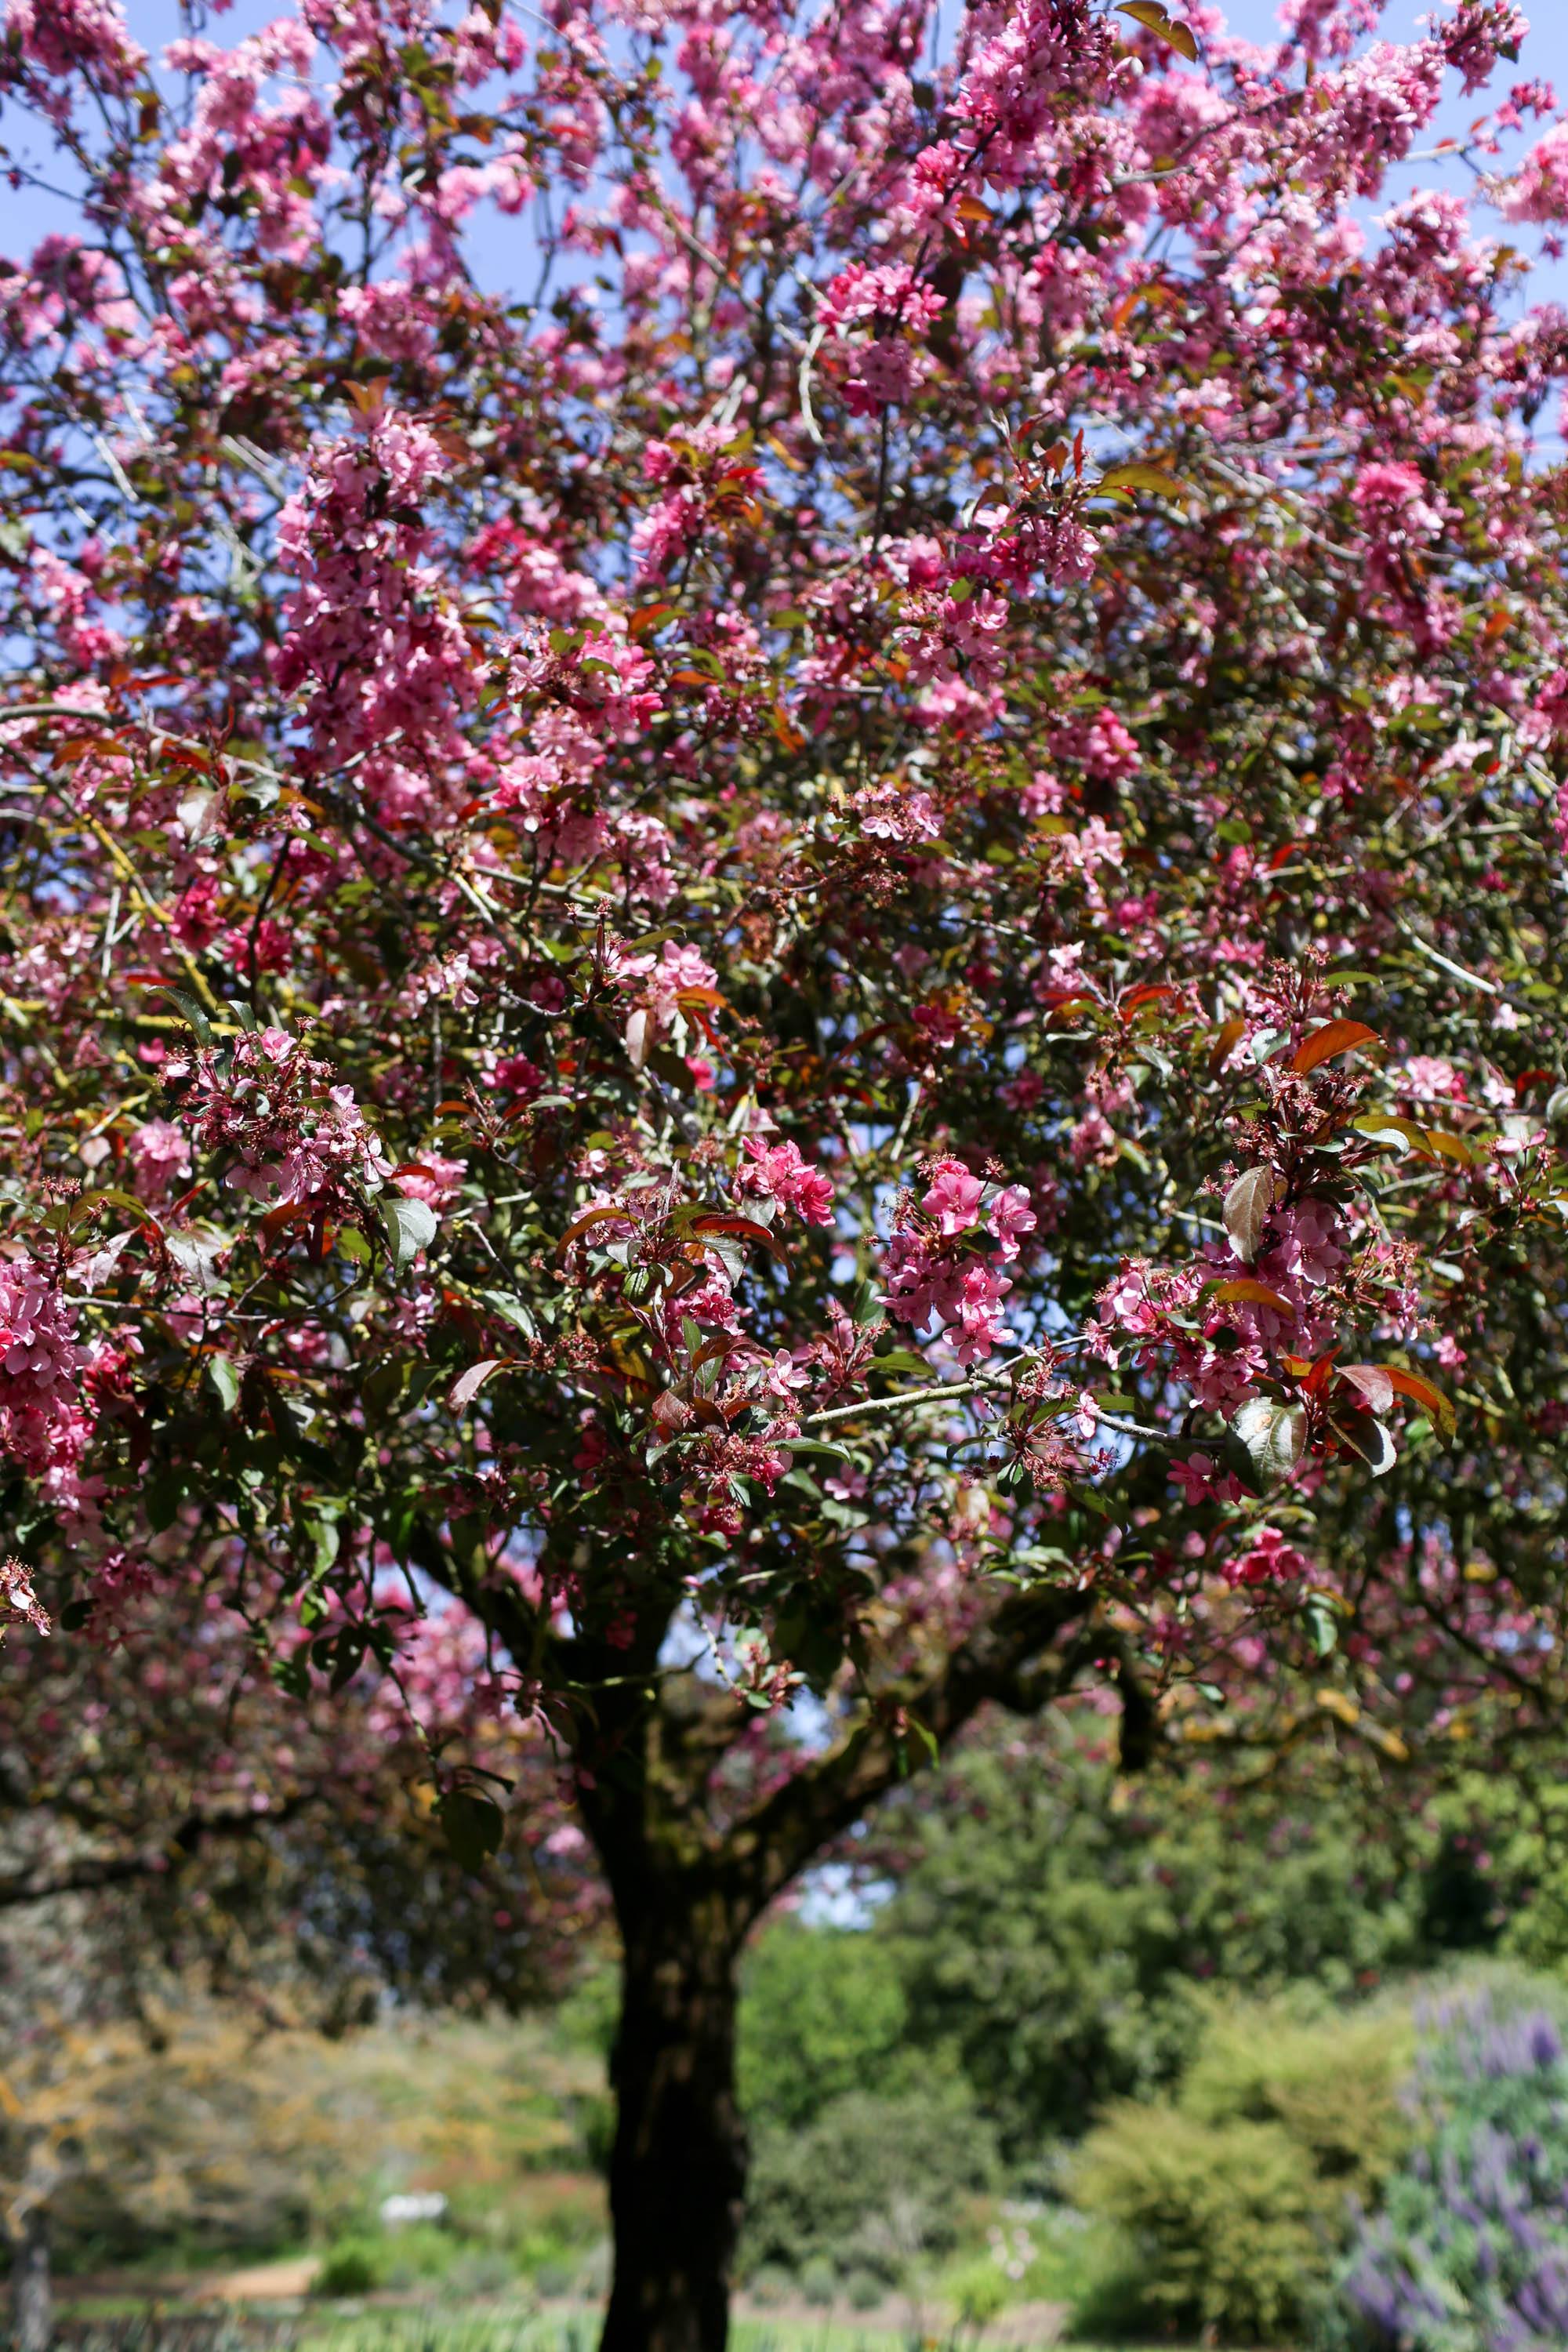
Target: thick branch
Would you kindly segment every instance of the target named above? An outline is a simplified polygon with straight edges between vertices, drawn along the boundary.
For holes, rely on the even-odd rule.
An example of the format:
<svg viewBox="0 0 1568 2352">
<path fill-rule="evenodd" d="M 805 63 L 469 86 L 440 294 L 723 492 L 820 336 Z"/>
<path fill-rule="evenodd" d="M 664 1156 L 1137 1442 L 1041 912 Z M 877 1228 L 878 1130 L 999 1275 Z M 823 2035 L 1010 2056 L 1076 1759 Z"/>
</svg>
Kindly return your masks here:
<svg viewBox="0 0 1568 2352">
<path fill-rule="evenodd" d="M 894 1719 L 898 1710 L 915 1719 L 939 1749 L 946 1747 L 988 1701 L 1030 1715 L 1065 1693 L 1083 1659 L 1081 1644 L 1047 1655 L 1060 1633 L 1093 1609 L 1090 1593 L 1056 1587 L 1011 1597 L 930 1676 L 897 1696 L 894 1706 L 864 1715 L 837 1744 L 813 1759 L 754 1811 L 732 1834 L 731 1849 L 753 1910 L 760 1911 L 825 1844 L 857 1821 L 907 1769 L 907 1744 Z"/>
<path fill-rule="evenodd" d="M 208 1837 L 237 1837 L 291 1821 L 313 1801 L 312 1793 L 304 1792 L 259 1814 L 250 1810 L 207 1813 L 194 1811 L 186 1816 L 162 1843 L 81 1856 L 56 1866 L 38 1864 L 0 1876 L 0 1909 L 12 1908 L 154 1877 L 165 1877 L 192 1860 Z"/>
</svg>

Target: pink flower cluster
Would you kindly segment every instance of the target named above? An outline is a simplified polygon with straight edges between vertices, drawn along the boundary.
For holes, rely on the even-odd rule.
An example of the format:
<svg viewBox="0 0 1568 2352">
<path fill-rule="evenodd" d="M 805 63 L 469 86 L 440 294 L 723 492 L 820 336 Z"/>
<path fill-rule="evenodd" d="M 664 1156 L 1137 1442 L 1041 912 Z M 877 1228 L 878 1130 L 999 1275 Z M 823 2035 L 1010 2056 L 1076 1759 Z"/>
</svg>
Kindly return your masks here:
<svg viewBox="0 0 1568 2352">
<path fill-rule="evenodd" d="M 656 438 L 647 443 L 643 460 L 645 478 L 667 493 L 633 530 L 630 545 L 645 576 L 655 577 L 668 571 L 696 542 L 708 519 L 716 496 L 750 497 L 765 486 L 762 473 L 736 447 L 731 437 L 718 426 L 700 425 L 668 440 Z"/>
<path fill-rule="evenodd" d="M 114 0 L 7 0 L 4 20 L 5 35 L 17 44 L 23 57 L 47 75 L 63 78 L 79 69 L 101 81 L 108 89 L 123 91 L 132 86 L 146 55 L 130 37 L 122 10 Z"/>
<path fill-rule="evenodd" d="M 1568 121 L 1556 123 L 1531 148 L 1517 173 L 1498 190 L 1495 200 L 1505 217 L 1515 222 L 1551 224 L 1568 219 Z"/>
<path fill-rule="evenodd" d="M 906 847 L 939 838 L 942 820 L 929 793 L 921 788 L 906 789 L 892 782 L 879 781 L 860 788 L 854 795 L 851 804 L 864 835 Z"/>
<path fill-rule="evenodd" d="M 1225 1563 L 1224 1572 L 1227 1582 L 1234 1587 L 1252 1587 L 1267 1583 L 1283 1583 L 1296 1580 L 1309 1574 L 1310 1564 L 1306 1555 L 1289 1542 L 1279 1529 L 1266 1524 L 1252 1530 L 1245 1549 Z"/>
<path fill-rule="evenodd" d="M 643 1068 L 656 1043 L 683 1020 L 685 1012 L 714 992 L 717 974 L 696 950 L 666 940 L 660 959 L 613 950 L 612 976 L 625 990 L 636 991 L 637 1000 L 626 1021 L 625 1041 L 635 1067 Z"/>
<path fill-rule="evenodd" d="M 1517 62 L 1521 43 L 1530 29 L 1528 20 L 1511 0 L 1459 0 L 1453 16 L 1438 28 L 1437 35 L 1447 64 L 1461 74 L 1466 96 L 1481 87 L 1489 78 L 1500 58 Z"/>
<path fill-rule="evenodd" d="M 42 1269 L 29 1261 L 0 1261 L 0 1444 L 38 1475 L 64 1453 L 72 1452 L 79 1411 L 79 1384 L 86 1359 L 77 1341 L 73 1309 Z"/>
<path fill-rule="evenodd" d="M 129 1139 L 128 1151 L 132 1165 L 134 1186 L 139 1197 L 152 1203 L 165 1199 L 175 1185 L 189 1179 L 193 1166 L 188 1138 L 169 1121 L 159 1117 L 139 1127 Z"/>
<path fill-rule="evenodd" d="M 188 126 L 164 149 L 158 194 L 167 210 L 220 198 L 226 190 L 244 189 L 256 206 L 259 241 L 265 249 L 303 259 L 315 225 L 314 180 L 331 151 L 331 120 L 306 83 L 316 43 L 306 25 L 282 17 L 227 52 L 208 39 L 184 39 L 172 43 L 164 57 L 165 67 L 190 76 L 195 92 Z M 276 76 L 289 84 L 276 105 L 262 104 L 261 89 Z M 180 220 L 169 220 L 166 234 L 177 236 Z"/>
<path fill-rule="evenodd" d="M 1412 464 L 1380 462 L 1363 467 L 1351 494 L 1367 536 L 1366 568 L 1368 588 L 1375 593 L 1392 585 L 1403 589 L 1408 584 L 1401 571 L 1410 555 L 1427 547 L 1441 536 L 1444 526 L 1443 509 L 1435 503 L 1421 474 Z"/>
<path fill-rule="evenodd" d="M 1034 142 L 1055 128 L 1054 100 L 1069 88 L 1084 92 L 1103 80 L 1115 49 L 1109 19 L 1092 12 L 1085 0 L 1023 0 L 1023 5 L 988 5 L 971 10 L 965 34 L 972 44 L 956 110 L 984 140 L 984 177 L 999 185 L 1016 184 L 1028 170 Z"/>
<path fill-rule="evenodd" d="M 910 266 L 902 264 L 867 265 L 857 262 L 829 281 L 818 311 L 818 322 L 836 331 L 853 325 L 877 322 L 901 327 L 917 335 L 924 334 L 940 319 L 945 304 L 934 288 L 919 280 Z"/>
<path fill-rule="evenodd" d="M 358 1202 L 364 1190 L 379 1190 L 392 1171 L 348 1085 L 333 1084 L 331 1066 L 310 1057 L 301 1043 L 275 1027 L 237 1040 L 226 1073 L 211 1049 L 199 1050 L 193 1064 L 171 1059 L 165 1075 L 173 1080 L 195 1078 L 195 1137 L 205 1150 L 223 1155 L 231 1188 L 275 1204 L 296 1203 L 337 1214 Z"/>
<path fill-rule="evenodd" d="M 854 415 L 875 415 L 908 400 L 924 379 L 930 365 L 919 346 L 945 308 L 941 293 L 918 278 L 909 265 L 854 263 L 828 283 L 818 314 L 818 322 L 834 332 L 833 352 L 847 366 L 843 383 L 846 404 Z M 870 339 L 847 339 L 842 331 L 861 325 L 872 328 Z"/>
<path fill-rule="evenodd" d="M 1307 1201 L 1271 1213 L 1269 1246 L 1249 1265 L 1227 1247 L 1210 1246 L 1203 1258 L 1182 1267 L 1156 1268 L 1140 1261 L 1129 1261 L 1099 1297 L 1100 1331 L 1093 1344 L 1109 1362 L 1118 1361 L 1117 1332 L 1134 1339 L 1133 1360 L 1142 1368 L 1162 1367 L 1189 1390 L 1196 1402 L 1228 1416 L 1258 1389 L 1269 1370 L 1271 1354 L 1315 1357 L 1333 1342 L 1336 1320 L 1323 1292 L 1337 1280 L 1347 1261 L 1341 1214 L 1331 1203 Z M 1241 1284 L 1269 1292 L 1271 1298 L 1220 1297 L 1226 1286 Z"/>
<path fill-rule="evenodd" d="M 415 745 L 440 746 L 450 733 L 453 710 L 473 693 L 468 642 L 456 610 L 446 596 L 419 503 L 446 473 L 447 461 L 435 435 L 423 424 L 393 413 L 365 432 L 319 447 L 305 488 L 286 501 L 278 527 L 279 559 L 301 583 L 285 608 L 289 631 L 274 659 L 277 683 L 287 693 L 303 693 L 319 758 L 337 762 L 383 745 L 395 732 Z"/>
<path fill-rule="evenodd" d="M 743 1193 L 760 1194 L 794 1209 L 807 1224 L 826 1225 L 833 1222 L 835 1202 L 832 1183 L 824 1172 L 805 1160 L 794 1142 L 769 1143 L 764 1137 L 750 1136 L 742 1141 L 743 1161 L 737 1172 L 737 1189 Z"/>
<path fill-rule="evenodd" d="M 1023 1240 L 1037 1223 L 1026 1187 L 1015 1184 L 998 1189 L 987 1208 L 984 1206 L 986 1185 L 957 1160 L 937 1160 L 918 1210 L 908 1209 L 888 1245 L 886 1302 L 889 1314 L 919 1332 L 937 1318 L 959 1361 L 967 1366 L 985 1358 L 1004 1337 L 1003 1301 L 1013 1286 L 999 1269 L 1017 1259 Z M 994 1244 L 989 1260 L 977 1254 L 973 1239 L 984 1215 Z"/>
</svg>

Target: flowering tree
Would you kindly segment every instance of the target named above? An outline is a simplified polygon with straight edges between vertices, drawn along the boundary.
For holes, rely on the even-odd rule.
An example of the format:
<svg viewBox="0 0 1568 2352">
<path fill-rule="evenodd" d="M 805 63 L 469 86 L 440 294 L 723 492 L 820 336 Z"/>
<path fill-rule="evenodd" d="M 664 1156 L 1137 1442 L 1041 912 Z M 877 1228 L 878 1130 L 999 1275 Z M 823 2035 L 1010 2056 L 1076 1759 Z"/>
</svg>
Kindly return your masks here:
<svg viewBox="0 0 1568 2352">
<path fill-rule="evenodd" d="M 154 63 L 108 0 L 7 0 L 4 68 L 15 173 L 78 194 L 80 235 L 51 236 L 4 278 L 4 1239 L 0 1401 L 15 1612 L 108 1642 L 143 1593 L 195 1580 L 302 1704 L 376 1675 L 406 1704 L 453 1845 L 477 1867 L 503 1836 L 509 1772 L 431 1727 L 426 1685 L 460 1638 L 464 1706 L 504 1710 L 568 1780 L 614 1895 L 625 1950 L 610 2347 L 718 2347 L 744 2157 L 732 2086 L 733 1958 L 751 1921 L 829 1839 L 989 1703 L 1032 1712 L 1075 1690 L 1120 1713 L 1129 1763 L 1159 1740 L 1325 1737 L 1409 1748 L 1548 1718 L 1562 1580 L 1563 968 L 1568 685 L 1559 482 L 1530 436 L 1568 362 L 1568 322 L 1520 299 L 1525 261 L 1444 192 L 1371 207 L 1450 89 L 1478 95 L 1525 30 L 1508 0 L 1461 0 L 1405 47 L 1371 41 L 1363 0 L 1293 0 L 1278 46 L 1235 41 L 1214 9 L 984 0 L 946 28 L 920 5 L 554 0 L 544 19 L 419 0 L 314 0 L 226 50 L 198 22 Z M 1468 134 L 1476 204 L 1505 224 L 1568 217 L 1568 136 L 1546 88 L 1518 81 Z M 499 214 L 532 290 L 511 307 L 480 291 L 465 257 Z"/>
</svg>

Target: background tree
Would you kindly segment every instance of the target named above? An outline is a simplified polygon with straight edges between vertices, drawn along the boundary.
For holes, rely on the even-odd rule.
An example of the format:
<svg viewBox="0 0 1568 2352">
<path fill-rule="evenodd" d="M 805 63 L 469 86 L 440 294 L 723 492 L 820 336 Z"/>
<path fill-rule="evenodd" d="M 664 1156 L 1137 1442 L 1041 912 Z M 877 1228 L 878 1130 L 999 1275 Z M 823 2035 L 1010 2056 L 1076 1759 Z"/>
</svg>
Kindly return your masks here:
<svg viewBox="0 0 1568 2352">
<path fill-rule="evenodd" d="M 0 2189 L 5 2199 L 17 2339 L 47 2343 L 51 2242 L 201 2227 L 216 2242 L 244 2224 L 276 2239 L 285 2212 L 301 2228 L 312 2135 L 299 2128 L 302 2097 L 270 2105 L 260 2092 L 281 2032 L 337 2035 L 374 2017 L 389 1990 L 415 2009 L 498 2007 L 512 2012 L 556 1995 L 605 1916 L 601 1889 L 580 1864 L 585 1843 L 561 1803 L 550 1762 L 516 1718 L 475 1720 L 467 1706 L 476 1637 L 472 1625 L 427 1623 L 405 1661 L 404 1690 L 364 1684 L 304 1706 L 254 1673 L 246 1626 L 197 1582 L 167 1581 L 125 1603 L 112 1646 L 13 1631 L 0 1703 L 0 2012 L 8 2058 L 0 2069 Z M 458 1864 L 417 1776 L 426 1753 L 405 1709 L 416 1686 L 422 1737 L 460 1738 L 471 1764 L 497 1774 L 528 1805 L 533 1841 L 477 1879 Z M 215 2104 L 211 2087 L 227 2069 L 232 2095 Z"/>
<path fill-rule="evenodd" d="M 1409 47 L 1359 43 L 1360 8 L 1312 11 L 1275 47 L 1229 40 L 1216 13 L 1106 15 L 1078 0 L 972 7 L 948 38 L 921 9 L 556 5 L 545 28 L 417 0 L 315 0 L 226 52 L 195 22 L 154 72 L 111 0 L 9 0 L 4 69 L 22 176 L 41 128 L 82 216 L 5 278 L 4 1129 L 10 1168 L 0 1382 L 15 1609 L 106 1640 L 140 1590 L 198 1583 L 301 1702 L 376 1675 L 421 1718 L 413 1660 L 450 1608 L 477 1630 L 462 1688 L 564 1759 L 623 1938 L 609 2347 L 718 2347 L 745 2163 L 733 2086 L 734 1960 L 749 1926 L 827 1840 L 990 1704 L 1029 1713 L 1083 1687 L 1118 1706 L 1129 1765 L 1158 1740 L 1355 1738 L 1396 1766 L 1415 1746 L 1550 1724 L 1562 1646 L 1563 1205 L 1561 488 L 1529 435 L 1564 364 L 1562 322 L 1518 300 L 1524 262 L 1440 193 L 1363 217 L 1457 77 L 1474 93 L 1522 31 L 1507 0 L 1463 0 Z M 1551 96 L 1521 81 L 1472 137 L 1482 196 L 1523 224 L 1567 210 L 1561 130 L 1502 155 Z M 477 1865 L 505 1832 L 492 1764 L 425 1727 L 424 1765 L 456 1854 Z M 472 282 L 463 231 L 482 205 L 526 217 L 541 267 L 534 299 L 508 308 Z"/>
</svg>

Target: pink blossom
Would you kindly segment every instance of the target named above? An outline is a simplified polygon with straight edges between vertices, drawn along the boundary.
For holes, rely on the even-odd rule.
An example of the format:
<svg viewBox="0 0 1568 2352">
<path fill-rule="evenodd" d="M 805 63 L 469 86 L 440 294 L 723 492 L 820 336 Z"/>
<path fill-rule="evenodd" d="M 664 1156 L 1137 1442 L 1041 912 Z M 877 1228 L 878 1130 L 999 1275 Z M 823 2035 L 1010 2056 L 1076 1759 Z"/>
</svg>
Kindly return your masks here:
<svg viewBox="0 0 1568 2352">
<path fill-rule="evenodd" d="M 130 37 L 123 14 L 116 0 L 6 0 L 5 32 L 17 42 L 23 56 L 49 75 L 63 78 L 79 68 L 100 75 L 110 89 L 122 91 L 131 86 L 146 55 Z"/>
<path fill-rule="evenodd" d="M 1305 1554 L 1289 1543 L 1281 1531 L 1266 1523 L 1252 1531 L 1245 1549 L 1224 1565 L 1226 1580 L 1237 1587 L 1293 1580 L 1308 1574 L 1310 1565 Z"/>
<path fill-rule="evenodd" d="M 835 1217 L 833 1184 L 823 1171 L 805 1161 L 796 1146 L 789 1141 L 770 1145 L 764 1139 L 750 1135 L 742 1140 L 743 1163 L 737 1172 L 737 1186 L 743 1192 L 758 1192 L 794 1208 L 806 1224 L 829 1225 Z"/>
<path fill-rule="evenodd" d="M 74 1316 L 63 1297 L 39 1269 L 26 1262 L 0 1261 L 0 1409 L 35 1408 L 53 1412 L 74 1388 L 81 1357 L 74 1337 Z"/>
<path fill-rule="evenodd" d="M 176 1184 L 187 1181 L 191 1173 L 192 1163 L 189 1140 L 181 1130 L 163 1118 L 153 1118 L 136 1129 L 130 1139 L 127 1148 L 134 1169 L 135 1189 L 141 1198 L 153 1202 L 165 1198 Z"/>
<path fill-rule="evenodd" d="M 1516 174 L 1496 189 L 1494 199 L 1505 217 L 1517 222 L 1556 223 L 1568 218 L 1568 120 L 1555 123 L 1531 149 Z"/>
<path fill-rule="evenodd" d="M 940 1232 L 946 1236 L 966 1232 L 975 1221 L 984 1187 L 980 1180 L 972 1175 L 962 1162 L 949 1159 L 936 1162 L 931 1183 L 923 1197 L 923 1207 L 938 1220 Z"/>
<path fill-rule="evenodd" d="M 1341 1223 L 1337 1212 L 1329 1204 L 1308 1201 L 1290 1209 L 1274 1212 L 1273 1223 L 1278 1240 L 1277 1248 L 1269 1263 L 1285 1275 L 1320 1285 L 1333 1282 L 1345 1263 L 1347 1255 L 1340 1243 Z"/>
<path fill-rule="evenodd" d="M 372 749 L 395 730 L 412 741 L 440 744 L 449 736 L 454 711 L 474 693 L 468 645 L 459 618 L 443 594 L 422 503 L 447 472 L 447 459 L 429 427 L 394 412 L 378 420 L 366 434 L 317 446 L 307 488 L 286 502 L 277 530 L 279 560 L 300 582 L 287 608 L 288 629 L 273 667 L 281 691 L 302 693 L 319 753 L 336 760 Z"/>
<path fill-rule="evenodd" d="M 393 1181 L 400 1195 L 423 1202 L 436 1210 L 446 1207 L 458 1194 L 468 1165 L 465 1161 L 449 1160 L 433 1152 L 426 1152 L 421 1161 L 395 1171 Z"/>
<path fill-rule="evenodd" d="M 947 1335 L 959 1362 L 967 1367 L 989 1355 L 1003 1336 L 1003 1299 L 1013 1286 L 979 1260 L 972 1260 L 964 1270 L 956 1297 L 947 1308 L 953 1319 Z"/>
<path fill-rule="evenodd" d="M 1458 0 L 1453 16 L 1438 25 L 1438 36 L 1447 63 L 1462 75 L 1462 89 L 1468 96 L 1487 82 L 1500 56 L 1517 61 L 1521 42 L 1529 30 L 1529 22 L 1511 0 Z"/>
<path fill-rule="evenodd" d="M 817 316 L 829 328 L 879 320 L 909 327 L 914 333 L 923 333 L 940 319 L 944 306 L 942 296 L 931 286 L 919 283 L 907 265 L 867 266 L 858 262 L 834 278 L 826 288 Z"/>
<path fill-rule="evenodd" d="M 997 1255 L 1005 1263 L 1017 1258 L 1022 1238 L 1036 1230 L 1037 1220 L 1026 1188 L 1021 1185 L 1004 1187 L 987 1209 L 987 1220 L 998 1243 Z"/>
<path fill-rule="evenodd" d="M 1172 1461 L 1168 1474 L 1172 1481 L 1182 1488 L 1183 1501 L 1187 1507 L 1194 1507 L 1210 1498 L 1214 1491 L 1215 1462 L 1211 1456 L 1202 1452 L 1195 1452 L 1184 1460 Z"/>
</svg>

